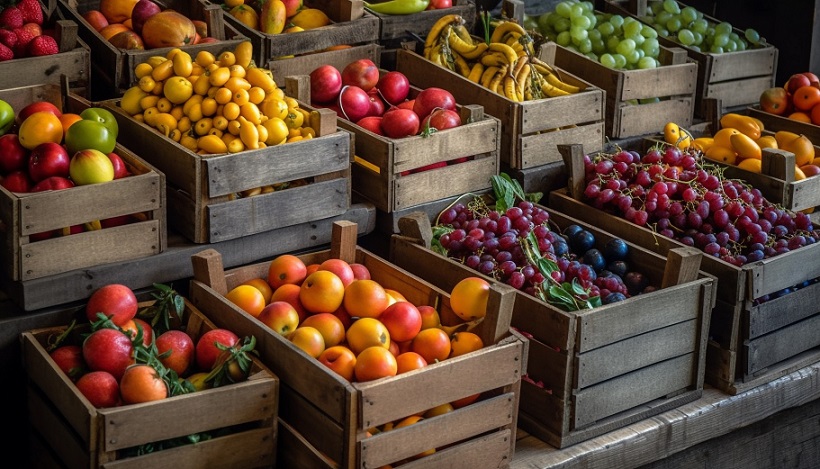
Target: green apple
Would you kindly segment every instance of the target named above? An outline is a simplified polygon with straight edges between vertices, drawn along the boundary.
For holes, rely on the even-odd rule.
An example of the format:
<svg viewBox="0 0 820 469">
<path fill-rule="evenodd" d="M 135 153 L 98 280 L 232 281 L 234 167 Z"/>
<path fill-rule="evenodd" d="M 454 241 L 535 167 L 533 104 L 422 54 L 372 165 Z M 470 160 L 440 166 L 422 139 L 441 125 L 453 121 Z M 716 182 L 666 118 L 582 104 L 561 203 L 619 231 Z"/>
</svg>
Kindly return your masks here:
<svg viewBox="0 0 820 469">
<path fill-rule="evenodd" d="M 6 134 L 11 128 L 15 122 L 15 114 L 13 109 L 11 105 L 5 101 L 0 100 L 0 135 Z"/>
<path fill-rule="evenodd" d="M 107 155 L 95 149 L 85 149 L 75 153 L 71 158 L 69 168 L 70 177 L 76 185 L 83 185 L 100 183 L 110 181 L 114 179 L 114 170 L 113 165 Z"/>
<path fill-rule="evenodd" d="M 112 133 L 112 131 L 102 123 L 96 120 L 81 119 L 72 124 L 68 129 L 65 136 L 65 142 L 67 150 L 71 154 L 87 149 L 94 149 L 106 154 L 111 153 L 114 149 L 116 145 L 116 133 Z"/>
<path fill-rule="evenodd" d="M 83 120 L 89 120 L 96 121 L 104 125 L 113 135 L 115 139 L 118 137 L 118 124 L 116 119 L 112 113 L 104 108 L 94 107 L 89 107 L 81 112 L 80 115 Z"/>
</svg>

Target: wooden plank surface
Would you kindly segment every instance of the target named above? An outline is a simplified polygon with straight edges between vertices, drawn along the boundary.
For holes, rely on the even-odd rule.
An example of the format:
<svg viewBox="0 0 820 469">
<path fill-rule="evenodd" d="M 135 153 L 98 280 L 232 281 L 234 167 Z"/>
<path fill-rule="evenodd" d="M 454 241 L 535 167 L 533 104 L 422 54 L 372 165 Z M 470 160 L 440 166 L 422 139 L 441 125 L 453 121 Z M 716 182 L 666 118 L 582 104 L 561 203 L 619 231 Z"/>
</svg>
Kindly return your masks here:
<svg viewBox="0 0 820 469">
<path fill-rule="evenodd" d="M 720 98 L 723 108 L 749 105 L 758 103 L 761 91 L 774 86 L 774 76 L 759 77 L 747 78 L 730 82 L 714 83 L 709 83 L 702 96 L 704 98 Z"/>
<path fill-rule="evenodd" d="M 624 105 L 612 110 L 616 117 L 612 119 L 612 125 L 606 135 L 614 138 L 622 138 L 652 133 L 663 128 L 667 122 L 674 122 L 685 128 L 690 127 L 693 120 L 695 101 L 694 95 L 685 97 L 674 97 L 659 102 L 633 105 Z"/>
<path fill-rule="evenodd" d="M 756 306 L 752 306 L 748 311 L 748 319 L 749 329 L 748 338 L 752 339 L 799 321 L 815 314 L 820 311 L 820 284 L 813 284 L 799 289 L 781 297 L 764 302 Z"/>
<path fill-rule="evenodd" d="M 394 196 L 392 209 L 403 209 L 429 201 L 471 192 L 478 192 L 489 188 L 491 177 L 498 174 L 499 166 L 496 153 L 494 157 L 481 158 L 427 171 L 423 171 L 398 178 L 392 182 Z M 446 180 L 446 184 L 441 183 Z"/>
<path fill-rule="evenodd" d="M 794 357 L 800 353 L 820 345 L 820 336 L 816 333 L 820 325 L 820 313 L 806 319 L 788 326 L 782 329 L 756 339 L 749 342 L 747 352 L 747 365 L 744 373 L 752 374 L 780 361 Z"/>
<path fill-rule="evenodd" d="M 535 168 L 552 163 L 562 162 L 562 158 L 556 147 L 561 144 L 581 144 L 589 151 L 599 151 L 603 149 L 605 137 L 604 126 L 604 120 L 591 123 L 568 127 L 545 132 L 528 135 L 512 136 L 510 138 L 518 140 L 517 146 L 520 150 L 522 168 Z M 506 133 L 503 137 L 507 137 Z"/>
<path fill-rule="evenodd" d="M 751 49 L 720 54 L 709 54 L 712 58 L 712 65 L 708 80 L 710 84 L 732 80 L 753 78 L 766 75 L 773 81 L 777 62 L 777 49 L 772 46 L 763 48 Z M 743 31 L 735 30 L 739 35 Z"/>
</svg>

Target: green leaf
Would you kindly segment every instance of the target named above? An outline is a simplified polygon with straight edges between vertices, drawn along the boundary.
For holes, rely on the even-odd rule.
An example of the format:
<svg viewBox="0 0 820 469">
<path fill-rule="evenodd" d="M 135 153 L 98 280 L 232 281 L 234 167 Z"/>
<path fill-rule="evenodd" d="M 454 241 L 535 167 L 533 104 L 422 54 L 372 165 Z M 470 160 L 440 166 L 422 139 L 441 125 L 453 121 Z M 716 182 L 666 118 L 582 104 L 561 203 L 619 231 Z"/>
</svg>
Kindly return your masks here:
<svg viewBox="0 0 820 469">
<path fill-rule="evenodd" d="M 573 278 L 572 282 L 571 283 L 571 291 L 577 295 L 584 295 L 588 294 L 588 291 L 583 288 L 579 283 L 577 280 L 577 278 Z"/>
<path fill-rule="evenodd" d="M 491 177 L 491 184 L 493 188 L 494 196 L 496 203 L 496 211 L 503 213 L 509 208 L 515 205 L 515 195 L 514 193 L 515 189 L 511 185 L 508 178 L 505 178 L 500 175 L 495 175 Z"/>
<path fill-rule="evenodd" d="M 549 289 L 550 296 L 553 301 L 551 303 L 557 306 L 563 306 L 565 310 L 570 311 L 575 310 L 575 301 L 573 297 L 563 288 L 558 286 L 551 286 Z"/>
</svg>

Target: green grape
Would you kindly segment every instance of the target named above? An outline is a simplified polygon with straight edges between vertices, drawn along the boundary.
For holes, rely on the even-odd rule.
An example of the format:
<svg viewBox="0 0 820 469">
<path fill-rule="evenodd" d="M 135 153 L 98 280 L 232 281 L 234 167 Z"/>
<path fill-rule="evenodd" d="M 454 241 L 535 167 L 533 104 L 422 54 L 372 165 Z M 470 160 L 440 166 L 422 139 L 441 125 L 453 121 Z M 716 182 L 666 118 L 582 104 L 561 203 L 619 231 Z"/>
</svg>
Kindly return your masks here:
<svg viewBox="0 0 820 469">
<path fill-rule="evenodd" d="M 711 43 L 714 46 L 724 47 L 729 41 L 730 40 L 728 35 L 724 34 L 718 34 L 716 30 L 716 33 Z"/>
<path fill-rule="evenodd" d="M 701 48 L 697 45 L 693 45 L 688 47 L 694 51 L 699 52 L 701 51 Z"/>
<path fill-rule="evenodd" d="M 760 43 L 760 35 L 755 29 L 749 28 L 747 30 L 746 28 L 744 35 L 747 41 L 752 44 L 756 45 Z"/>
<path fill-rule="evenodd" d="M 627 24 L 625 23 L 623 27 L 623 31 L 626 36 L 634 36 L 639 35 L 642 28 L 641 23 L 636 20 Z"/>
<path fill-rule="evenodd" d="M 654 16 L 655 15 L 656 15 L 663 11 L 663 5 L 662 1 L 652 1 L 648 5 Z"/>
<path fill-rule="evenodd" d="M 697 10 L 690 6 L 685 6 L 681 11 L 681 20 L 686 24 L 694 22 L 697 18 Z"/>
<path fill-rule="evenodd" d="M 634 48 L 631 52 L 625 55 L 626 60 L 628 65 L 636 65 L 641 58 L 640 54 L 637 49 L 636 51 Z"/>
<path fill-rule="evenodd" d="M 570 18 L 570 13 L 572 8 L 570 2 L 562 1 L 557 4 L 555 8 L 555 12 L 562 17 L 566 18 Z"/>
<path fill-rule="evenodd" d="M 559 33 L 562 32 L 570 30 L 571 24 L 570 20 L 566 18 L 560 17 L 556 22 L 555 26 L 554 27 L 555 31 Z"/>
<path fill-rule="evenodd" d="M 556 42 L 558 44 L 565 47 L 570 45 L 571 41 L 571 36 L 569 32 L 567 31 L 563 31 L 557 35 Z"/>
<path fill-rule="evenodd" d="M 605 54 L 600 55 L 599 60 L 600 63 L 606 67 L 611 68 L 615 68 L 616 63 L 614 58 L 611 54 L 607 53 L 603 53 Z"/>
<path fill-rule="evenodd" d="M 695 43 L 695 38 L 693 33 L 687 29 L 681 29 L 678 33 L 677 37 L 680 42 L 685 46 L 689 46 Z"/>
<path fill-rule="evenodd" d="M 732 27 L 730 23 L 726 22 L 721 22 L 715 26 L 715 31 L 716 35 L 721 34 L 728 35 L 732 33 Z"/>
<path fill-rule="evenodd" d="M 622 39 L 616 48 L 617 53 L 625 56 L 629 54 L 634 50 L 636 45 L 634 41 L 630 39 Z"/>
<path fill-rule="evenodd" d="M 708 21 L 701 19 L 697 19 L 692 23 L 691 28 L 693 32 L 696 32 L 702 35 L 706 33 L 708 28 Z"/>
<path fill-rule="evenodd" d="M 747 45 L 745 41 L 740 41 L 738 44 L 738 51 L 742 51 L 747 49 Z"/>
<path fill-rule="evenodd" d="M 636 50 L 639 56 L 639 59 L 643 59 L 642 58 L 647 55 L 646 54 L 644 50 L 640 48 L 636 48 Z"/>
<path fill-rule="evenodd" d="M 724 47 L 724 51 L 727 52 L 733 52 L 737 51 L 738 47 L 738 42 L 740 41 L 729 40 L 727 44 Z"/>
<path fill-rule="evenodd" d="M 638 62 L 638 68 L 643 69 L 652 68 L 656 68 L 657 66 L 654 59 L 651 57 L 642 57 Z"/>
<path fill-rule="evenodd" d="M 582 28 L 573 26 L 570 29 L 569 33 L 573 40 L 573 42 L 587 40 L 588 38 L 588 31 Z"/>
<path fill-rule="evenodd" d="M 602 23 L 598 25 L 596 29 L 600 32 L 601 35 L 607 37 L 611 36 L 614 32 L 615 29 L 611 22 L 603 22 Z"/>
<path fill-rule="evenodd" d="M 642 15 L 644 16 L 639 16 L 638 19 L 649 24 L 653 24 L 654 22 L 654 16 L 650 15 Z"/>
<path fill-rule="evenodd" d="M 658 28 L 657 31 L 659 36 L 664 37 L 670 36 L 669 35 L 669 31 L 664 28 Z"/>
<path fill-rule="evenodd" d="M 554 21 L 552 18 L 554 18 L 558 16 L 550 12 L 548 12 L 539 16 L 537 20 L 538 28 L 543 34 L 547 35 L 547 33 L 553 29 Z"/>
<path fill-rule="evenodd" d="M 598 20 L 597 16 L 590 12 L 585 13 L 585 15 L 589 20 L 590 22 L 590 26 L 586 29 L 590 29 L 593 28 L 597 25 L 598 21 Z"/>
<path fill-rule="evenodd" d="M 715 30 L 712 26 L 708 27 L 706 33 L 705 32 L 705 37 L 710 39 L 714 37 L 715 35 Z"/>
<path fill-rule="evenodd" d="M 638 103 L 641 104 L 648 104 L 660 102 L 660 98 L 658 97 L 654 97 L 652 98 L 644 98 L 638 99 Z"/>
<path fill-rule="evenodd" d="M 581 4 L 587 12 L 588 11 L 593 11 L 594 7 L 593 3 L 589 1 L 582 1 Z"/>
<path fill-rule="evenodd" d="M 735 32 L 733 32 L 729 34 L 729 37 L 731 41 L 738 41 L 740 40 L 740 36 Z"/>
<path fill-rule="evenodd" d="M 682 26 L 681 22 L 678 18 L 674 18 L 669 20 L 666 24 L 667 29 L 671 33 L 675 33 L 679 30 L 680 30 Z"/>
<path fill-rule="evenodd" d="M 664 25 L 670 20 L 674 18 L 674 15 L 665 11 L 662 12 L 655 16 L 655 24 L 660 25 Z"/>
<path fill-rule="evenodd" d="M 620 42 L 619 38 L 616 36 L 611 36 L 607 38 L 606 45 L 608 51 L 612 53 L 615 53 Z"/>
<path fill-rule="evenodd" d="M 599 55 L 605 53 L 606 51 L 606 47 L 603 41 L 603 40 L 598 39 L 600 40 L 591 40 L 592 48 L 592 52 Z"/>
<path fill-rule="evenodd" d="M 664 0 L 663 3 L 663 10 L 676 15 L 680 13 L 680 8 L 678 4 L 675 0 Z"/>
<path fill-rule="evenodd" d="M 609 23 L 616 28 L 616 29 L 621 27 L 622 26 L 624 22 L 624 18 L 622 16 L 618 15 L 612 15 L 609 20 Z"/>
<path fill-rule="evenodd" d="M 592 44 L 590 40 L 586 39 L 577 44 L 578 48 L 579 51 L 584 54 L 590 53 L 592 50 Z"/>
<path fill-rule="evenodd" d="M 571 5 L 570 18 L 575 18 L 579 16 L 583 16 L 584 12 L 584 8 L 583 6 L 579 4 Z"/>
<path fill-rule="evenodd" d="M 627 63 L 626 59 L 623 55 L 619 54 L 614 54 L 613 57 L 615 59 L 616 65 L 615 63 L 615 68 L 621 69 L 625 68 Z"/>
<path fill-rule="evenodd" d="M 581 15 L 571 19 L 572 27 L 578 27 L 586 30 L 590 28 L 591 22 L 587 16 Z"/>
<path fill-rule="evenodd" d="M 643 50 L 646 55 L 651 56 L 657 56 L 659 52 L 659 43 L 657 39 L 647 39 L 641 46 L 641 50 Z"/>
<path fill-rule="evenodd" d="M 600 40 L 602 39 L 602 35 L 600 31 L 596 29 L 592 29 L 588 31 L 588 36 L 591 41 Z"/>
<path fill-rule="evenodd" d="M 719 54 L 724 52 L 724 50 L 722 46 L 719 46 L 715 44 L 714 44 L 710 47 L 709 52 L 716 54 Z"/>
<path fill-rule="evenodd" d="M 657 38 L 658 34 L 656 30 L 654 28 L 646 26 L 643 26 L 641 30 L 641 35 L 649 39 L 653 38 Z"/>
<path fill-rule="evenodd" d="M 633 36 L 626 36 L 630 39 L 631 39 L 635 42 L 636 46 L 640 46 L 641 45 L 645 42 L 646 38 L 639 34 L 637 34 Z"/>
<path fill-rule="evenodd" d="M 585 56 L 595 62 L 598 62 L 599 60 L 599 56 L 592 52 L 588 52 L 590 53 L 586 53 Z"/>
</svg>

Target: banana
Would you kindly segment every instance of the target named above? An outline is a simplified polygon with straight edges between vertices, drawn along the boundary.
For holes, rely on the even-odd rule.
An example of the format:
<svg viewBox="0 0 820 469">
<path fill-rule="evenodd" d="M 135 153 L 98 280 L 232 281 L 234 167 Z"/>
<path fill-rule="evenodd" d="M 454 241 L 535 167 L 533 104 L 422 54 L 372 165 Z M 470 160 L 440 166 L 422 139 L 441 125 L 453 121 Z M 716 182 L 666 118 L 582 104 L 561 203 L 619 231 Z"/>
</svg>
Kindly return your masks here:
<svg viewBox="0 0 820 469">
<path fill-rule="evenodd" d="M 514 67 L 512 71 L 512 75 L 517 78 L 523 69 L 528 68 L 527 66 L 529 62 L 529 57 L 525 56 L 519 58 Z"/>
<path fill-rule="evenodd" d="M 554 74 L 550 74 L 545 77 L 547 82 L 555 87 L 572 94 L 577 93 L 581 90 L 579 87 L 566 83 L 562 81 Z"/>
<path fill-rule="evenodd" d="M 489 83 L 500 69 L 500 67 L 494 66 L 490 66 L 485 68 L 481 76 L 480 80 L 480 84 L 485 88 L 489 88 Z"/>
<path fill-rule="evenodd" d="M 465 24 L 464 18 L 457 14 L 448 14 L 438 19 L 431 28 L 425 41 L 425 49 L 432 47 L 447 25 L 458 24 L 462 25 Z"/>
<path fill-rule="evenodd" d="M 507 33 L 499 42 L 502 42 L 508 44 L 506 45 L 514 46 L 514 44 L 518 43 L 520 44 L 519 40 L 522 35 L 517 32 L 509 32 L 511 33 Z"/>
<path fill-rule="evenodd" d="M 516 83 L 514 79 L 511 74 L 506 74 L 503 78 L 503 94 L 509 99 L 515 102 L 519 102 L 518 96 L 516 90 Z"/>
<path fill-rule="evenodd" d="M 462 24 L 457 24 L 452 26 L 453 30 L 461 39 L 469 44 L 474 44 L 475 42 L 468 29 Z"/>
<path fill-rule="evenodd" d="M 537 57 L 533 56 L 531 61 L 535 66 L 538 71 L 542 74 L 546 75 L 547 74 L 555 73 L 554 69 L 548 64 L 544 62 Z"/>
<path fill-rule="evenodd" d="M 517 89 L 521 91 L 522 97 L 526 98 L 526 92 L 529 88 L 529 80 L 532 68 L 529 66 L 524 66 L 515 77 Z"/>
<path fill-rule="evenodd" d="M 507 59 L 507 63 L 514 64 L 518 58 L 517 52 L 511 47 L 503 43 L 499 43 L 493 42 L 489 44 L 489 51 L 499 52 L 505 55 Z"/>
<path fill-rule="evenodd" d="M 508 67 L 504 66 L 499 69 L 499 70 L 492 79 L 487 87 L 492 91 L 501 94 L 499 91 L 499 86 L 502 82 L 503 78 L 507 75 Z"/>
<path fill-rule="evenodd" d="M 525 35 L 527 34 L 523 27 L 519 24 L 513 21 L 505 21 L 495 28 L 491 37 L 490 42 L 495 43 L 500 42 L 504 35 L 510 32 L 516 32 L 521 35 Z"/>
<path fill-rule="evenodd" d="M 480 62 L 485 66 L 495 66 L 499 67 L 511 64 L 507 61 L 507 57 L 501 53 L 492 53 L 486 53 L 480 57 Z"/>
<path fill-rule="evenodd" d="M 486 53 L 489 47 L 485 42 L 479 42 L 471 52 L 467 53 L 458 53 L 467 60 L 475 60 L 482 56 L 485 52 Z"/>
<path fill-rule="evenodd" d="M 471 70 L 470 66 L 467 62 L 461 55 L 457 54 L 453 54 L 454 64 L 457 72 L 461 75 L 466 77 L 470 74 Z"/>
<path fill-rule="evenodd" d="M 476 62 L 473 66 L 470 71 L 470 73 L 466 76 L 469 80 L 475 83 L 479 83 L 484 70 L 484 66 L 480 62 Z"/>
<path fill-rule="evenodd" d="M 461 55 L 466 55 L 474 53 L 477 45 L 472 42 L 472 39 L 468 42 L 464 40 L 456 33 L 455 33 L 452 28 L 448 37 L 448 43 L 452 50 Z"/>
<path fill-rule="evenodd" d="M 542 92 L 548 96 L 552 97 L 565 96 L 570 94 L 570 93 L 554 86 L 548 83 L 543 83 L 541 87 Z"/>
</svg>

